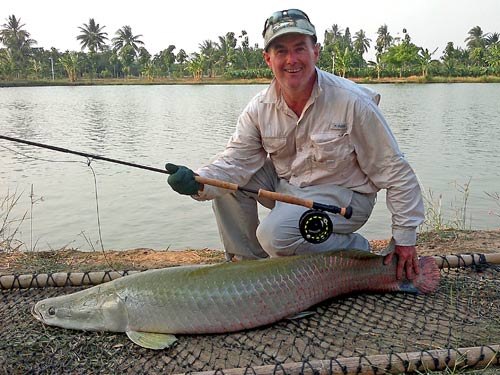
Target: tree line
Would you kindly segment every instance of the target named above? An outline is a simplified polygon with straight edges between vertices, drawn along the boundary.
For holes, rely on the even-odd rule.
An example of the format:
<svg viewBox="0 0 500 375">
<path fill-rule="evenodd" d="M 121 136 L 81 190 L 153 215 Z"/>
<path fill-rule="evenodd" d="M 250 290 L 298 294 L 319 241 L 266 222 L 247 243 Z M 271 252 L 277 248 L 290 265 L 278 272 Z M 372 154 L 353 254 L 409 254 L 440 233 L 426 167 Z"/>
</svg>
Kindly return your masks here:
<svg viewBox="0 0 500 375">
<path fill-rule="evenodd" d="M 120 78 L 139 77 L 153 80 L 157 78 L 182 78 L 223 77 L 228 79 L 243 78 L 272 78 L 272 73 L 265 63 L 258 43 L 251 45 L 247 32 L 243 29 L 239 35 L 229 31 L 215 41 L 206 39 L 200 43 L 198 51 L 189 54 L 184 50 L 171 45 L 154 55 L 150 54 L 141 39 L 142 35 L 133 33 L 131 26 L 126 25 L 116 31 L 114 37 L 109 38 L 105 28 L 92 19 L 78 27 L 79 33 L 74 37 L 80 42 L 81 50 L 61 52 L 53 47 L 49 50 L 36 46 L 37 42 L 33 39 L 20 18 L 10 15 L 0 29 L 0 80 L 69 79 L 72 83 L 81 78 Z M 438 59 L 435 55 L 437 48 L 432 51 L 413 43 L 410 35 L 405 28 L 402 37 L 393 37 L 386 25 L 379 26 L 374 44 L 376 59 L 367 61 L 364 56 L 372 45 L 364 30 L 359 30 L 352 35 L 349 28 L 341 29 L 339 25 L 335 24 L 325 31 L 318 67 L 344 77 L 359 78 L 369 78 L 423 76 L 474 77 L 488 75 L 500 75 L 500 34 L 496 32 L 484 32 L 479 25 L 469 30 L 464 40 L 466 47 L 462 48 L 449 42 Z"/>
</svg>

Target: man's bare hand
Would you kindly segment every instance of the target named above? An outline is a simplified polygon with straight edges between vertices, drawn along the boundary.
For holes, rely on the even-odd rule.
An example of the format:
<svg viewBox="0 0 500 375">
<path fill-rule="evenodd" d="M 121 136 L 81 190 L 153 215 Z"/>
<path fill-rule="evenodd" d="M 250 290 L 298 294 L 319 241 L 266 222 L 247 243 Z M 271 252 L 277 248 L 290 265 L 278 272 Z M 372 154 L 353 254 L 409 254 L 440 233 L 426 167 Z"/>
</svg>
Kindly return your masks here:
<svg viewBox="0 0 500 375">
<path fill-rule="evenodd" d="M 406 273 L 406 278 L 410 280 L 414 279 L 419 273 L 418 259 L 416 250 L 414 246 L 405 246 L 395 245 L 394 251 L 385 256 L 384 260 L 384 264 L 388 264 L 391 262 L 394 255 L 397 255 L 398 262 L 397 263 L 397 268 L 396 275 L 397 279 L 401 279 L 403 276 L 403 269 Z"/>
</svg>

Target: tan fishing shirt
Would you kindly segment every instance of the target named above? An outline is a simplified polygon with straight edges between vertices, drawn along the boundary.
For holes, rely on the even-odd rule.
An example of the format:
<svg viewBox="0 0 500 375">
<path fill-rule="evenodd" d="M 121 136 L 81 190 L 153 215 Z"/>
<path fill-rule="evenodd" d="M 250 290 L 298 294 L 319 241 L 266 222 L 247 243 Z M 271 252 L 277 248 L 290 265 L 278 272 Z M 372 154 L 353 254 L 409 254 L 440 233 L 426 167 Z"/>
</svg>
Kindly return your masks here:
<svg viewBox="0 0 500 375">
<path fill-rule="evenodd" d="M 362 193 L 374 193 L 387 188 L 386 203 L 392 215 L 392 233 L 398 245 L 415 245 L 416 227 L 424 221 L 424 211 L 420 188 L 416 175 L 402 154 L 392 133 L 378 106 L 380 96 L 374 91 L 316 68 L 318 75 L 317 82 L 300 118 L 287 106 L 275 81 L 253 98 L 239 117 L 235 131 L 222 154 L 213 163 L 195 171 L 201 176 L 228 181 L 244 186 L 255 172 L 262 167 L 267 156 L 271 158 L 279 177 L 299 187 L 331 183 Z M 225 191 L 206 185 L 198 200 L 211 199 Z"/>
</svg>

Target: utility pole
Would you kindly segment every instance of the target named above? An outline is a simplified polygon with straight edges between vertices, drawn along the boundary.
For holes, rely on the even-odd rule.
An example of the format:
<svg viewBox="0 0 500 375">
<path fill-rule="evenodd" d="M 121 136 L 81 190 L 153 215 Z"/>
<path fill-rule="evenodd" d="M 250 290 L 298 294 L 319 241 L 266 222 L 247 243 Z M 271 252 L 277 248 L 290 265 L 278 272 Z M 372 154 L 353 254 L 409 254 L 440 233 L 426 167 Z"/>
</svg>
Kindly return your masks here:
<svg viewBox="0 0 500 375">
<path fill-rule="evenodd" d="M 336 55 L 335 57 L 335 52 L 333 52 L 332 55 L 332 74 L 335 74 L 335 59 Z"/>
<path fill-rule="evenodd" d="M 52 80 L 54 81 L 55 78 L 54 73 L 54 67 L 53 58 L 51 57 L 49 57 L 50 62 L 51 60 L 51 64 Z"/>
</svg>

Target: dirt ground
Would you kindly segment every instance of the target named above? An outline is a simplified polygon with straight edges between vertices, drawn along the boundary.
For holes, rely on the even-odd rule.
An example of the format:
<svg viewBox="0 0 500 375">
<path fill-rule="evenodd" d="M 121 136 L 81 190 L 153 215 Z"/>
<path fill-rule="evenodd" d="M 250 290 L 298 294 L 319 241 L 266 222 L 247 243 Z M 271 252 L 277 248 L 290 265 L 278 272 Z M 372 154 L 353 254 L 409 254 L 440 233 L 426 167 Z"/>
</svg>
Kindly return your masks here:
<svg viewBox="0 0 500 375">
<path fill-rule="evenodd" d="M 192 341 L 183 340 L 188 343 L 178 347 L 178 354 L 161 352 L 161 357 L 152 358 L 152 353 L 139 353 L 126 344 L 116 343 L 120 339 L 127 339 L 114 335 L 102 336 L 101 334 L 93 336 L 89 333 L 82 333 L 83 336 L 75 336 L 75 332 L 52 334 L 25 317 L 30 312 L 27 307 L 18 308 L 17 301 L 13 304 L 4 303 L 4 315 L 11 319 L 4 325 L 13 324 L 14 329 L 4 330 L 9 333 L 9 339 L 4 341 L 3 350 L 9 354 L 10 365 L 18 369 L 25 365 L 28 369 L 41 363 L 66 369 L 72 366 L 83 366 L 87 373 L 90 367 L 85 366 L 105 367 L 107 361 L 113 365 L 125 367 L 134 364 L 149 364 L 151 369 L 161 365 L 169 365 L 169 357 L 188 361 L 195 356 L 185 353 L 210 353 L 210 360 L 224 361 L 222 368 L 241 367 L 241 363 L 256 364 L 241 358 L 242 349 L 234 349 L 233 355 L 238 365 L 227 364 L 228 358 L 234 358 L 227 355 L 228 347 L 234 348 L 234 337 L 229 345 L 218 336 L 214 340 L 221 345 L 223 354 L 218 357 L 214 352 L 218 346 L 205 338 L 192 338 Z M 8 252 L 0 250 L 0 275 L 57 272 L 76 272 L 106 270 L 138 270 L 190 264 L 206 264 L 224 261 L 223 251 L 216 249 L 207 249 L 178 251 L 141 248 L 124 251 L 105 250 L 107 251 L 84 252 L 73 250 L 46 251 L 40 252 Z M 441 255 L 475 253 L 500 253 L 500 229 L 489 231 L 449 231 L 426 233 L 419 236 L 417 250 L 420 255 Z M 337 316 L 341 320 L 332 319 L 332 332 L 345 324 L 345 331 L 339 330 L 338 337 L 351 335 L 353 331 L 362 326 L 351 319 L 344 321 L 345 315 L 339 314 L 327 316 Z M 377 330 L 355 341 L 359 348 L 370 348 L 369 340 L 382 340 Z M 277 332 L 282 332 L 282 327 L 270 332 L 268 337 L 262 330 L 262 340 L 272 340 L 278 347 L 287 349 L 290 345 L 283 345 Z M 485 370 L 460 371 L 455 373 L 471 375 L 477 374 L 488 375 L 500 374 L 497 365 Z M 486 307 L 483 317 L 488 317 L 487 312 L 496 311 L 488 306 L 496 306 L 492 299 L 486 299 L 484 305 L 467 305 L 462 308 L 471 308 L 475 314 L 483 310 L 475 310 L 479 306 Z M 239 338 L 235 341 L 247 349 L 249 345 L 260 342 L 260 336 L 254 333 L 246 339 Z M 324 324 L 325 320 L 320 323 L 313 321 L 314 326 L 297 326 L 306 331 L 299 331 L 304 340 L 293 341 L 301 345 L 307 341 L 305 332 L 311 333 L 317 325 Z M 375 253 L 386 247 L 389 239 L 370 242 Z M 384 311 L 390 316 L 390 311 L 396 312 L 400 303 L 386 304 Z M 495 332 L 488 328 L 485 343 L 492 343 L 492 337 L 497 337 Z M 442 372 L 425 372 L 430 375 L 444 375 L 456 372 L 452 369 Z M 449 305 L 445 303 L 439 317 L 448 316 Z M 49 293 L 49 288 L 39 289 L 33 288 L 30 293 Z M 406 341 L 404 329 L 400 341 L 391 342 L 391 346 Z M 23 357 L 16 362 L 10 352 Z M 463 337 L 464 333 L 457 328 L 457 337 Z M 470 322 L 472 318 L 459 318 L 459 322 L 465 321 Z M 415 327 L 425 327 L 420 324 L 410 328 L 415 335 Z M 244 351 L 244 354 L 258 352 L 254 349 Z M 362 312 L 366 305 L 355 305 Z M 349 311 L 340 308 L 338 304 L 334 311 Z M 98 354 L 93 354 L 92 348 L 99 348 Z M 481 331 L 474 326 L 474 335 Z M 33 328 L 28 329 L 21 324 L 28 324 Z M 273 344 L 266 344 L 264 348 L 270 348 Z M 41 299 L 40 295 L 35 295 L 34 299 Z M 390 322 L 391 320 L 382 319 L 381 322 Z M 210 368 L 219 368 L 219 365 L 214 365 Z M 107 353 L 110 357 L 103 356 L 102 353 Z M 367 307 L 367 311 L 376 311 Z M 497 319 L 490 324 L 497 324 Z M 27 298 L 28 294 L 24 294 L 23 298 Z M 416 311 L 413 316 L 419 316 Z M 468 298 L 465 303 L 470 303 Z M 456 311 L 462 311 L 460 307 Z M 20 320 L 16 314 L 22 317 Z M 5 322 L 3 315 L 1 320 Z M 330 332 L 329 328 L 324 332 Z"/>
<path fill-rule="evenodd" d="M 107 251 L 84 252 L 75 250 L 46 251 L 33 253 L 29 252 L 0 252 L 0 275 L 12 274 L 58 272 L 109 270 L 139 270 L 189 264 L 206 264 L 220 262 L 224 260 L 223 252 L 216 249 L 188 250 L 178 251 L 141 248 L 122 251 L 105 250 Z M 418 239 L 417 250 L 420 255 L 441 255 L 475 253 L 489 253 L 500 252 L 500 229 L 489 231 L 446 231 L 421 234 Z M 372 248 L 377 252 L 383 249 L 388 244 L 388 240 L 371 241 Z"/>
</svg>

